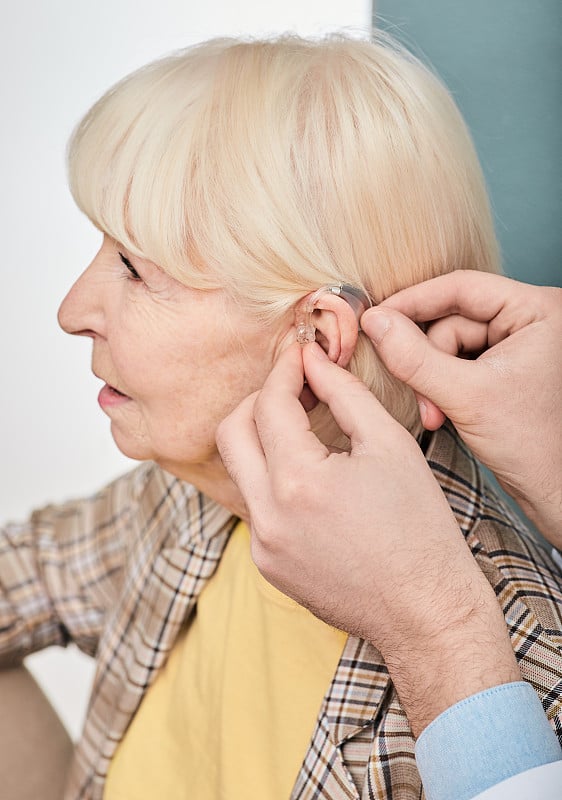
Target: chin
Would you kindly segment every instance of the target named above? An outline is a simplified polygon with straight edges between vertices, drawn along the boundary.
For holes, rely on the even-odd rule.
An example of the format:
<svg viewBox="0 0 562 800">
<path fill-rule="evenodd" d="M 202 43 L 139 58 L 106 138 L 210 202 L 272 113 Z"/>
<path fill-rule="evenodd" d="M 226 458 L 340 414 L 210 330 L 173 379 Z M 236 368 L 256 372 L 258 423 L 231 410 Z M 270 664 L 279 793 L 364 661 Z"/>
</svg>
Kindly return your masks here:
<svg viewBox="0 0 562 800">
<path fill-rule="evenodd" d="M 154 460 L 154 452 L 147 442 L 140 438 L 137 438 L 129 434 L 124 434 L 116 425 L 111 424 L 111 434 L 116 445 L 122 454 L 131 459 L 141 461 Z"/>
</svg>

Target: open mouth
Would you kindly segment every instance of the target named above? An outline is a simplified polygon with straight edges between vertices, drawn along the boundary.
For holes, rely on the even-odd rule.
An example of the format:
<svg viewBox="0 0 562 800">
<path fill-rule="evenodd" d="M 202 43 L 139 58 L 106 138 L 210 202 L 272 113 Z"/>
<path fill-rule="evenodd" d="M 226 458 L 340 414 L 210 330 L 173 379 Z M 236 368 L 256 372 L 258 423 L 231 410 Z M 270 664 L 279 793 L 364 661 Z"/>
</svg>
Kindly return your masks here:
<svg viewBox="0 0 562 800">
<path fill-rule="evenodd" d="M 130 400 L 131 398 L 118 390 L 114 387 L 106 383 L 102 388 L 98 396 L 98 401 L 102 408 L 118 406 Z"/>
<path fill-rule="evenodd" d="M 118 390 L 114 387 L 109 385 L 107 385 L 109 390 L 116 395 L 122 397 L 128 397 L 128 396 Z"/>
</svg>

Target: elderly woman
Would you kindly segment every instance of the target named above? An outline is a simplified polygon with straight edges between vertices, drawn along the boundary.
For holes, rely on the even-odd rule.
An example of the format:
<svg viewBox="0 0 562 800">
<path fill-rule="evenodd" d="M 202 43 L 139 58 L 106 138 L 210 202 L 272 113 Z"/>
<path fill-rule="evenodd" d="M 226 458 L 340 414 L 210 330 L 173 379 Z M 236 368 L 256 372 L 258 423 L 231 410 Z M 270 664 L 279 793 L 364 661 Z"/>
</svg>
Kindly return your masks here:
<svg viewBox="0 0 562 800">
<path fill-rule="evenodd" d="M 93 372 L 105 383 L 98 398 L 119 449 L 145 463 L 91 498 L 36 512 L 27 524 L 6 527 L 0 551 L 0 648 L 5 664 L 48 645 L 72 642 L 97 658 L 97 673 L 83 736 L 77 747 L 66 798 L 300 798 L 419 797 L 421 789 L 413 754 L 414 738 L 379 651 L 364 637 L 365 608 L 329 615 L 333 628 L 302 607 L 315 604 L 304 594 L 295 602 L 265 581 L 251 561 L 248 510 L 217 452 L 216 429 L 242 400 L 261 387 L 280 355 L 313 337 L 333 361 L 357 375 L 402 425 L 418 436 L 419 417 L 413 393 L 385 372 L 357 323 L 361 310 L 404 287 L 457 268 L 498 271 L 498 253 L 482 178 L 469 136 L 449 94 L 425 68 L 390 42 L 333 38 L 316 43 L 289 37 L 263 42 L 211 41 L 152 64 L 119 82 L 90 110 L 73 135 L 69 155 L 71 189 L 78 205 L 103 235 L 102 247 L 64 300 L 58 317 L 65 331 L 93 339 Z M 562 725 L 560 702 L 553 689 L 562 677 L 562 659 L 554 633 L 561 628 L 562 599 L 550 577 L 554 567 L 483 483 L 473 458 L 448 429 L 418 440 L 471 547 L 503 606 L 523 677 L 532 682 L 551 718 Z M 329 447 L 350 448 L 328 409 L 305 388 L 302 395 L 315 434 Z M 421 535 L 429 526 L 423 507 L 411 512 Z M 314 594 L 314 568 L 298 564 Z M 352 557 L 337 570 L 353 570 Z"/>
</svg>

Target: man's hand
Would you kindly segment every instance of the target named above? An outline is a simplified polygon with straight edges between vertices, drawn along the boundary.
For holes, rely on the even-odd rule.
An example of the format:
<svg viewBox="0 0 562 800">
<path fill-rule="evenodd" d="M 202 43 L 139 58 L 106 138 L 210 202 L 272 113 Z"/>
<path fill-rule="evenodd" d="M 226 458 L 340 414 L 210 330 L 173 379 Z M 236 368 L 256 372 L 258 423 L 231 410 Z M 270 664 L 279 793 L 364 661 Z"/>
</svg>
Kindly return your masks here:
<svg viewBox="0 0 562 800">
<path fill-rule="evenodd" d="M 279 359 L 261 391 L 246 399 L 221 425 L 216 439 L 224 463 L 243 496 L 250 513 L 253 560 L 267 580 L 332 625 L 370 641 L 382 652 L 416 735 L 440 712 L 460 699 L 499 683 L 520 679 L 503 618 L 492 589 L 477 566 L 461 534 L 451 510 L 416 441 L 385 410 L 358 379 L 330 362 L 317 344 L 301 347 L 293 344 Z M 314 394 L 329 406 L 339 426 L 351 438 L 351 453 L 330 453 L 310 429 L 309 420 L 299 400 L 305 375 Z"/>
<path fill-rule="evenodd" d="M 423 424 L 434 431 L 448 417 L 477 457 L 493 471 L 503 488 L 516 500 L 545 536 L 558 548 L 562 546 L 562 289 L 530 286 L 500 276 L 474 271 L 456 271 L 399 292 L 364 314 L 361 321 L 362 328 L 371 338 L 380 358 L 394 375 L 410 385 L 417 392 Z M 430 323 L 426 336 L 412 321 Z M 477 355 L 476 361 L 456 356 Z"/>
</svg>

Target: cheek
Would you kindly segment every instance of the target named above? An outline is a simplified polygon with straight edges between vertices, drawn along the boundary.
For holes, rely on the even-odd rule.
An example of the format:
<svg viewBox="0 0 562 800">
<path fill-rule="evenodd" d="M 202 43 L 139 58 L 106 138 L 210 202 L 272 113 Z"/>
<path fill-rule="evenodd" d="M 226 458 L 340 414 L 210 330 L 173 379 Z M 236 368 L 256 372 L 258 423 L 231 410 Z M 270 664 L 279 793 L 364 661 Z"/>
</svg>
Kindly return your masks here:
<svg viewBox="0 0 562 800">
<path fill-rule="evenodd" d="M 188 439 L 208 439 L 212 433 L 212 428 L 231 396 L 231 387 L 225 375 L 201 365 L 157 358 L 153 365 L 146 359 L 140 363 L 136 372 L 131 371 L 132 364 L 128 364 L 129 380 L 134 391 L 135 405 L 153 440 L 160 440 L 184 442 Z"/>
<path fill-rule="evenodd" d="M 173 379 L 166 378 L 151 397 L 147 396 L 145 406 L 154 436 L 160 436 L 166 432 L 166 436 L 177 437 L 182 440 L 200 441 L 204 445 L 214 447 L 216 429 L 226 416 L 247 396 L 261 387 L 267 374 L 265 369 L 255 370 L 251 360 L 245 356 L 233 358 L 229 355 L 221 360 L 211 361 L 203 366 L 193 365 L 176 366 Z M 157 424 L 161 425 L 160 432 L 154 428 Z"/>
<path fill-rule="evenodd" d="M 174 452 L 215 449 L 216 428 L 241 400 L 261 387 L 270 370 L 272 359 L 271 348 L 259 333 L 245 338 L 243 348 L 240 339 L 234 341 L 216 340 L 213 331 L 200 319 L 198 328 L 191 314 L 189 331 L 185 322 L 179 327 L 177 320 L 155 326 L 147 319 L 142 320 L 143 337 L 132 337 L 131 328 L 139 329 L 138 321 L 124 329 L 113 353 L 114 365 L 124 384 L 124 389 L 133 398 L 139 431 L 143 429 L 156 450 Z"/>
</svg>

